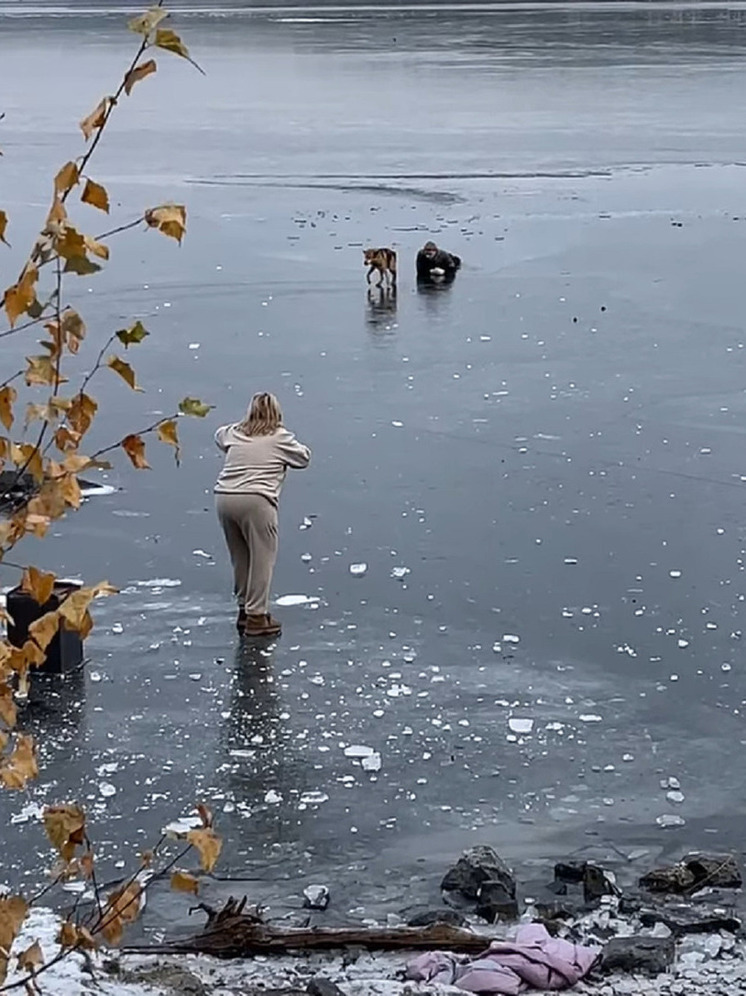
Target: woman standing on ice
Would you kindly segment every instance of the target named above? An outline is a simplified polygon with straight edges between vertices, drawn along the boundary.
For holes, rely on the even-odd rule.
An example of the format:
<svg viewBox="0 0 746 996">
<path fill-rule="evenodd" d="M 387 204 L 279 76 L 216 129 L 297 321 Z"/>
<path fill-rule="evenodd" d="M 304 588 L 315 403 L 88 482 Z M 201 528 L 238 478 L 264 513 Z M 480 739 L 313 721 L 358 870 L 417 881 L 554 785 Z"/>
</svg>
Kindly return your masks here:
<svg viewBox="0 0 746 996">
<path fill-rule="evenodd" d="M 234 570 L 234 590 L 239 606 L 237 625 L 240 634 L 253 637 L 270 637 L 280 635 L 282 625 L 269 614 L 270 587 L 278 548 L 278 501 L 288 467 L 302 470 L 309 465 L 311 450 L 300 442 L 282 425 L 282 413 L 276 397 L 269 393 L 257 393 L 252 399 L 246 418 L 242 422 L 223 426 L 216 431 L 215 440 L 220 450 L 225 453 L 225 462 L 215 486 L 217 515 L 223 530 Z"/>
</svg>

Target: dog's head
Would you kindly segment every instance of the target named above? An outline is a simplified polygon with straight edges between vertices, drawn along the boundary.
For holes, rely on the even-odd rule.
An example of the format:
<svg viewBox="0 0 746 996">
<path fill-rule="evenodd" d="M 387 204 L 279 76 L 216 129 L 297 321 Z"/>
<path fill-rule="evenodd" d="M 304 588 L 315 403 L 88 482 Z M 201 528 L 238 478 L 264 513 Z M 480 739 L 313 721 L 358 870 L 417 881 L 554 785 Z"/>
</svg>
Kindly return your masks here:
<svg viewBox="0 0 746 996">
<path fill-rule="evenodd" d="M 375 259 L 379 251 L 375 249 L 364 249 L 363 251 L 365 264 L 371 264 Z"/>
</svg>

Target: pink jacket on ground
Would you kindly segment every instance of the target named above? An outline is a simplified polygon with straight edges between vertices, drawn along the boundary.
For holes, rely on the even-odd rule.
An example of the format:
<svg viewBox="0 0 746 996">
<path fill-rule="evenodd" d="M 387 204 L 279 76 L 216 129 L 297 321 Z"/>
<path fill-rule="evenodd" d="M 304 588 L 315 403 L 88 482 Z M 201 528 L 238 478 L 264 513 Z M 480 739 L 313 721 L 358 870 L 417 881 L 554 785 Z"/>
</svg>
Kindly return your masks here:
<svg viewBox="0 0 746 996">
<path fill-rule="evenodd" d="M 409 979 L 455 985 L 460 988 L 478 994 L 500 994 L 504 996 L 516 996 L 530 988 L 549 990 L 567 989 L 586 976 L 598 959 L 601 952 L 600 948 L 579 946 L 565 940 L 551 937 L 541 924 L 527 924 L 518 928 L 514 942 L 492 942 L 488 950 L 471 960 L 445 952 L 430 952 L 417 956 L 407 964 L 406 974 Z"/>
</svg>

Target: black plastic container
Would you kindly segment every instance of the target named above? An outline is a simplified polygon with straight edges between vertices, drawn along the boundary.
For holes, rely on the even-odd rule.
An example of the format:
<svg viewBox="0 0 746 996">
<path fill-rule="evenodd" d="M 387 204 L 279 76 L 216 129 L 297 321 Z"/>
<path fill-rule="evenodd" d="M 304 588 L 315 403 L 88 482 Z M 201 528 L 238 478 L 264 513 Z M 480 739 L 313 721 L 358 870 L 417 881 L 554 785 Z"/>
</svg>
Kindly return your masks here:
<svg viewBox="0 0 746 996">
<path fill-rule="evenodd" d="M 58 581 L 54 586 L 50 599 L 42 607 L 28 593 L 17 587 L 7 593 L 7 609 L 14 622 L 8 624 L 8 641 L 16 647 L 22 647 L 28 638 L 30 625 L 46 613 L 57 609 L 67 596 L 82 587 L 74 582 Z M 83 642 L 79 634 L 60 626 L 58 632 L 47 647 L 45 662 L 34 670 L 39 673 L 61 675 L 80 667 L 84 659 Z"/>
</svg>

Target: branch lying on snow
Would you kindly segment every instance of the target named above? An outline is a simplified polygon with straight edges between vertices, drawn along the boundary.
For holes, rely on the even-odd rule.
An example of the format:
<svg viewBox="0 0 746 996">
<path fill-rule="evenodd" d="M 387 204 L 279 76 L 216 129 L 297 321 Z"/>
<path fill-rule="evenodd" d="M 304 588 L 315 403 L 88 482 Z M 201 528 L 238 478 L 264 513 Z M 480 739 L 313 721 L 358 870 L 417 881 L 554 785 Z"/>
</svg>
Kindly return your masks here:
<svg viewBox="0 0 746 996">
<path fill-rule="evenodd" d="M 123 953 L 204 954 L 219 958 L 237 958 L 270 953 L 280 954 L 298 950 L 314 950 L 356 946 L 374 950 L 417 949 L 440 949 L 477 953 L 485 950 L 495 935 L 483 934 L 445 924 L 434 924 L 422 927 L 378 928 L 353 927 L 335 928 L 282 928 L 265 924 L 256 911 L 244 912 L 246 898 L 239 902 L 231 897 L 221 910 L 216 911 L 203 903 L 198 906 L 208 914 L 208 921 L 203 931 L 193 938 L 164 945 L 130 947 L 123 949 Z"/>
</svg>

